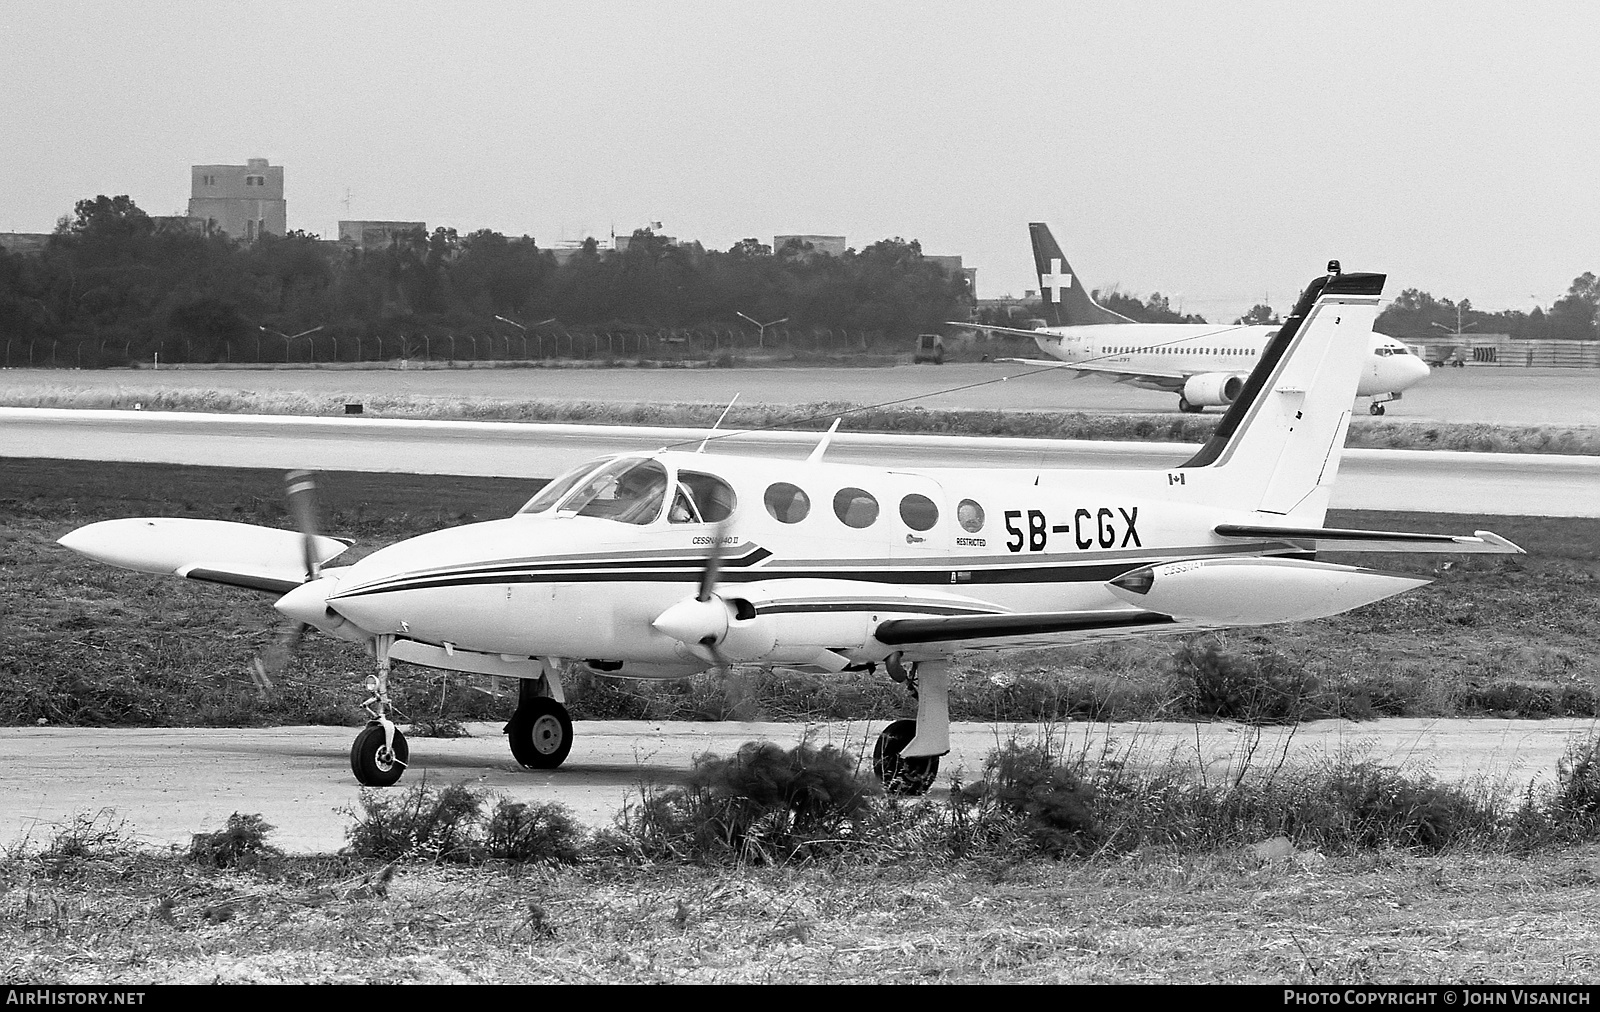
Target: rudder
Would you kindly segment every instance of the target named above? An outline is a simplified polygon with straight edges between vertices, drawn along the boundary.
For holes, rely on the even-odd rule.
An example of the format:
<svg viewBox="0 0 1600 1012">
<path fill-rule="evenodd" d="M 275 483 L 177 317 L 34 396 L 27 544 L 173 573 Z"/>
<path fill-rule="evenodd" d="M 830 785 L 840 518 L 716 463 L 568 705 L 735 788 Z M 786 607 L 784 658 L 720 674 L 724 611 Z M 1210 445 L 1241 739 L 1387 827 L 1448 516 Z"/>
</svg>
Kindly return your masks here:
<svg viewBox="0 0 1600 1012">
<path fill-rule="evenodd" d="M 1336 476 L 1360 373 L 1368 352 L 1369 337 L 1386 277 L 1381 274 L 1341 274 L 1336 272 L 1313 282 L 1302 295 L 1290 317 L 1262 353 L 1237 400 L 1230 407 L 1210 440 L 1182 467 L 1211 467 L 1226 472 L 1229 499 L 1260 512 L 1294 517 L 1297 522 L 1321 524 Z"/>
<path fill-rule="evenodd" d="M 1035 222 L 1028 225 L 1044 311 L 1051 326 L 1071 326 L 1101 324 L 1118 324 L 1135 322 L 1096 303 L 1073 271 L 1046 223 Z"/>
</svg>

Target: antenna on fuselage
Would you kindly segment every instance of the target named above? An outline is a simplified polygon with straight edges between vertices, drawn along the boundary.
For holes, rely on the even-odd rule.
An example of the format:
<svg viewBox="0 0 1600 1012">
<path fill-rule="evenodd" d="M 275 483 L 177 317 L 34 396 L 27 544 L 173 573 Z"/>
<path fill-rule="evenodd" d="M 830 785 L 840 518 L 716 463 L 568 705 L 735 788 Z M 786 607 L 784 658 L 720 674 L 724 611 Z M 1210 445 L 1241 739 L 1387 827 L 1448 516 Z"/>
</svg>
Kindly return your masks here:
<svg viewBox="0 0 1600 1012">
<path fill-rule="evenodd" d="M 739 398 L 740 394 L 736 393 L 733 398 L 714 424 L 711 430 L 695 452 L 700 453 L 704 452 L 710 439 L 732 408 Z"/>
<path fill-rule="evenodd" d="M 836 419 L 824 435 L 817 446 L 808 457 L 806 462 L 810 464 L 819 462 L 831 442 L 832 437 L 838 429 L 842 421 L 842 417 Z"/>
</svg>

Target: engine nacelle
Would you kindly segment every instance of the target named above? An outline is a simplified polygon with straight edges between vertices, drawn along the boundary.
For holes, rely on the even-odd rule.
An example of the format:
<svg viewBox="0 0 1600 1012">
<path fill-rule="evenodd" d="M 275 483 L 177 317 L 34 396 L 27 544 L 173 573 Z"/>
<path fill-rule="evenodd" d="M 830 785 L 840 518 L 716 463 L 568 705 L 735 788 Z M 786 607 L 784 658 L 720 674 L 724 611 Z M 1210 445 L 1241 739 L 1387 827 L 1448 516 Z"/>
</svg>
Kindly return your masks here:
<svg viewBox="0 0 1600 1012">
<path fill-rule="evenodd" d="M 1183 399 L 1195 407 L 1212 406 L 1223 406 L 1231 404 L 1242 391 L 1246 377 L 1242 375 L 1221 373 L 1203 373 L 1191 377 L 1185 382 L 1182 392 Z"/>
<path fill-rule="evenodd" d="M 1230 625 L 1259 625 L 1316 619 L 1337 614 L 1428 584 L 1427 579 L 1308 560 L 1252 557 L 1185 560 L 1142 567 L 1114 578 L 1105 585 L 1117 598 L 1139 607 L 1179 618 Z"/>
</svg>

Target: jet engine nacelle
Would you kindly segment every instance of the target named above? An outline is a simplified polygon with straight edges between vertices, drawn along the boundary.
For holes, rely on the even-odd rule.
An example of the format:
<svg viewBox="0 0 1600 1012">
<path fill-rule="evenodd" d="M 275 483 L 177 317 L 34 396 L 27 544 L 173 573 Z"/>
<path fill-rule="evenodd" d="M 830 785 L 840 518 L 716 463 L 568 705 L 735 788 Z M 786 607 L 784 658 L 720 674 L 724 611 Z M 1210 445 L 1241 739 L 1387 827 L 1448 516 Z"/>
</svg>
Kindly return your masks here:
<svg viewBox="0 0 1600 1012">
<path fill-rule="evenodd" d="M 1242 391 L 1245 379 L 1243 375 L 1220 373 L 1203 373 L 1191 377 L 1185 382 L 1182 392 L 1183 398 L 1191 405 L 1196 407 L 1211 406 L 1223 406 L 1231 404 Z"/>
<path fill-rule="evenodd" d="M 1225 558 L 1174 562 L 1138 568 L 1113 579 L 1105 585 L 1119 599 L 1148 610 L 1187 620 L 1230 625 L 1257 625 L 1314 619 L 1334 615 L 1427 584 L 1429 580 L 1341 565 L 1304 560 L 1273 558 Z"/>
</svg>

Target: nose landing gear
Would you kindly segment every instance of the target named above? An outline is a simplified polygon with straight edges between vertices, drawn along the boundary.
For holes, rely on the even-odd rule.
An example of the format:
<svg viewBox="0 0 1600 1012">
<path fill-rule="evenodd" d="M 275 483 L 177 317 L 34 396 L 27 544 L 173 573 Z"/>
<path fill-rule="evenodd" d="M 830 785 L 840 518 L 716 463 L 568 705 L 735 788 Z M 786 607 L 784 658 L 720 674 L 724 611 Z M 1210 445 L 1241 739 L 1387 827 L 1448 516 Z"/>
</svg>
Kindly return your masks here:
<svg viewBox="0 0 1600 1012">
<path fill-rule="evenodd" d="M 362 705 L 373 718 L 353 742 L 350 753 L 352 771 L 360 784 L 371 787 L 386 787 L 396 784 L 407 767 L 409 752 L 405 738 L 389 717 L 390 704 L 387 687 L 390 670 L 389 650 L 394 638 L 391 634 L 375 636 L 374 647 L 378 663 L 378 672 L 367 680 L 367 687 L 372 695 Z"/>
</svg>

